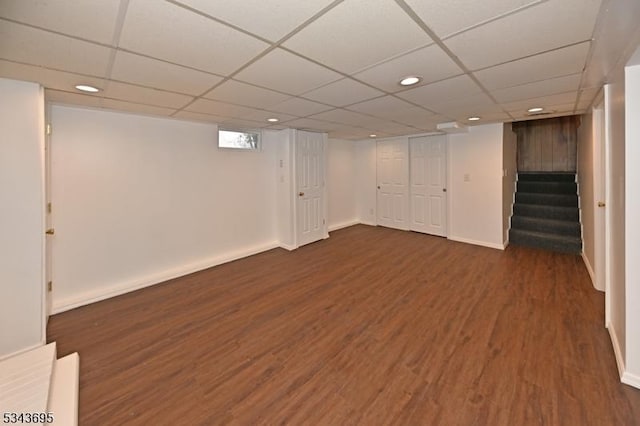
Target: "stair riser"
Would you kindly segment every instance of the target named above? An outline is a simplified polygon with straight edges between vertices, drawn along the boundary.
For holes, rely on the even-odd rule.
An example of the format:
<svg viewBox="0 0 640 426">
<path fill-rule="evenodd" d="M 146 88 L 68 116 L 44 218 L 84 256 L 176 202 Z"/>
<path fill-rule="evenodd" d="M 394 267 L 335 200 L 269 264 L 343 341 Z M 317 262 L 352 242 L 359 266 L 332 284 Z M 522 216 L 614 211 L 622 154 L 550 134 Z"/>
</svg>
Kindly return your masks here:
<svg viewBox="0 0 640 426">
<path fill-rule="evenodd" d="M 573 182 L 539 182 L 517 181 L 517 192 L 530 193 L 557 194 L 566 194 L 575 195 L 577 192 L 577 185 Z"/>
<path fill-rule="evenodd" d="M 575 182 L 576 179 L 575 174 L 571 173 L 518 173 L 518 181 L 523 181 L 550 182 L 548 181 L 557 182 Z"/>
<path fill-rule="evenodd" d="M 546 219 L 573 221 L 579 221 L 579 210 L 575 208 L 541 206 L 518 204 L 514 204 L 514 216 L 525 216 Z"/>
<path fill-rule="evenodd" d="M 542 237 L 528 235 L 524 236 L 513 230 L 510 233 L 510 244 L 519 245 L 567 253 L 574 254 L 579 254 L 582 250 L 582 245 L 578 242 L 561 242 L 553 240 L 549 240 Z"/>
<path fill-rule="evenodd" d="M 562 223 L 552 222 L 550 223 L 546 221 L 532 219 L 520 216 L 513 216 L 512 218 L 511 225 L 513 229 L 517 229 L 538 232 L 551 233 L 557 235 L 562 235 L 580 238 L 581 232 L 580 224 L 576 222 L 570 222 Z"/>
<path fill-rule="evenodd" d="M 516 193 L 516 202 L 523 204 L 532 204 L 552 206 L 578 207 L 578 199 L 577 195 L 564 195 L 550 194 L 528 193 Z"/>
</svg>

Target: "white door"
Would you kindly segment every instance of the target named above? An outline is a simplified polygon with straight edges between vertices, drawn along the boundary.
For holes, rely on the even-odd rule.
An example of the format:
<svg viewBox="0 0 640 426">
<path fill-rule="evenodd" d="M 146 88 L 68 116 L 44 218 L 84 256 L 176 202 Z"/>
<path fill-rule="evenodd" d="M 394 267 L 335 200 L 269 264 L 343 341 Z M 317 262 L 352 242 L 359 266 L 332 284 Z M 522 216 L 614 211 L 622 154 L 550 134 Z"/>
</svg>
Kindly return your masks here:
<svg viewBox="0 0 640 426">
<path fill-rule="evenodd" d="M 405 230 L 409 230 L 409 188 L 408 141 L 405 137 L 401 139 L 377 141 L 377 209 L 378 213 L 377 224 L 382 226 Z"/>
<path fill-rule="evenodd" d="M 297 245 L 301 246 L 324 238 L 325 234 L 324 205 L 324 134 L 301 131 L 296 131 L 295 149 L 296 153 L 296 199 Z"/>
<path fill-rule="evenodd" d="M 596 205 L 594 219 L 595 224 L 594 243 L 594 249 L 595 287 L 601 291 L 605 291 L 606 249 L 606 212 L 605 208 L 606 192 L 606 155 L 605 142 L 604 103 L 600 102 L 593 110 L 593 122 L 594 148 L 593 162 L 594 174 L 594 197 Z"/>
<path fill-rule="evenodd" d="M 47 123 L 45 133 L 45 204 L 45 224 L 46 228 L 45 245 L 45 299 L 44 314 L 45 324 L 51 314 L 52 306 L 52 295 L 53 269 L 53 244 L 54 232 L 52 216 L 51 185 L 51 178 L 52 174 L 51 169 L 51 126 Z"/>
<path fill-rule="evenodd" d="M 433 137 L 410 138 L 410 195 L 410 229 L 416 231 L 434 235 L 447 236 L 446 159 L 446 136 L 431 136 Z"/>
</svg>

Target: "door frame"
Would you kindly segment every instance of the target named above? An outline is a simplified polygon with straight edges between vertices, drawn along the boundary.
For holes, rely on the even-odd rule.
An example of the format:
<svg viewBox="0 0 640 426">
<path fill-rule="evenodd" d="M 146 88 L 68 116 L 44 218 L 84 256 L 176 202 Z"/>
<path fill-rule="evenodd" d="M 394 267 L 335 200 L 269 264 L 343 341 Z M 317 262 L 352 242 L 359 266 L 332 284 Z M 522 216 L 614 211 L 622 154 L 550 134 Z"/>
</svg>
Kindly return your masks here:
<svg viewBox="0 0 640 426">
<path fill-rule="evenodd" d="M 606 195 L 607 173 L 607 159 L 604 114 L 604 100 L 600 95 L 592 109 L 593 150 L 594 202 L 594 254 L 595 280 L 594 284 L 595 288 L 601 291 L 606 291 L 607 286 L 606 267 L 608 263 L 606 237 L 608 228 L 607 221 Z M 598 202 L 605 202 L 604 208 L 598 206 Z"/>
<path fill-rule="evenodd" d="M 602 90 L 602 95 L 603 116 L 602 120 L 603 124 L 603 136 L 605 160 L 604 163 L 605 173 L 604 180 L 605 185 L 604 189 L 605 193 L 605 244 L 604 252 L 605 260 L 604 286 L 605 296 L 605 327 L 608 328 L 611 321 L 612 302 L 610 289 L 612 272 L 611 271 L 611 262 L 612 244 L 611 240 L 612 218 L 610 214 L 606 214 L 606 211 L 609 210 L 612 203 L 612 173 L 611 160 L 612 154 L 611 150 L 612 142 L 611 131 L 610 111 L 611 105 L 607 104 L 611 99 L 611 92 L 612 88 L 609 84 L 605 84 Z"/>
</svg>

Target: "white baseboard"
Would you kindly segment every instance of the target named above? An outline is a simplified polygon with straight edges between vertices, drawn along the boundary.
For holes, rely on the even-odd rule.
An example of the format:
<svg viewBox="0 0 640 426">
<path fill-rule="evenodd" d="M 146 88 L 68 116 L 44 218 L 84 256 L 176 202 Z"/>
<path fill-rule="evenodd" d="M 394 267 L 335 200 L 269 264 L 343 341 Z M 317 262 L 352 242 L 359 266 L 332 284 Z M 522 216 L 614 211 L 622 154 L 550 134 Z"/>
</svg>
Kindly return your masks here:
<svg viewBox="0 0 640 426">
<path fill-rule="evenodd" d="M 174 268 L 158 273 L 126 282 L 113 285 L 88 292 L 61 300 L 53 300 L 52 314 L 56 314 L 79 307 L 137 290 L 209 268 L 215 266 L 276 248 L 281 246 L 276 241 L 232 252 L 231 252 L 202 261 Z"/>
<path fill-rule="evenodd" d="M 584 263 L 591 279 L 593 287 L 597 290 L 600 291 L 596 286 L 596 282 L 595 273 L 591 265 L 589 260 L 584 251 L 582 251 L 581 255 Z"/>
<path fill-rule="evenodd" d="M 370 221 L 363 221 L 361 220 L 357 223 L 360 224 L 370 226 L 376 226 L 378 225 L 374 222 Z"/>
<path fill-rule="evenodd" d="M 482 241 L 481 241 L 470 239 L 454 236 L 448 236 L 447 238 L 450 240 L 464 243 L 482 246 L 500 250 L 504 250 L 505 248 L 504 244 L 499 244 Z"/>
<path fill-rule="evenodd" d="M 621 380 L 625 372 L 625 368 L 624 359 L 617 337 L 617 335 L 613 326 L 611 322 L 605 327 L 608 329 L 612 344 L 614 352 L 616 362 L 618 370 Z"/>
<path fill-rule="evenodd" d="M 628 372 L 625 372 L 622 376 L 621 380 L 622 382 L 623 383 L 636 388 L 640 389 L 640 376 L 632 374 Z"/>
<path fill-rule="evenodd" d="M 35 349 L 39 347 L 45 346 L 46 343 L 39 343 L 34 345 L 26 347 L 14 352 L 0 356 L 0 361 L 2 361 L 27 352 Z"/>
<path fill-rule="evenodd" d="M 360 223 L 358 219 L 353 219 L 351 220 L 334 224 L 330 224 L 328 228 L 329 232 L 333 232 L 333 231 L 352 226 L 356 225 Z"/>
</svg>

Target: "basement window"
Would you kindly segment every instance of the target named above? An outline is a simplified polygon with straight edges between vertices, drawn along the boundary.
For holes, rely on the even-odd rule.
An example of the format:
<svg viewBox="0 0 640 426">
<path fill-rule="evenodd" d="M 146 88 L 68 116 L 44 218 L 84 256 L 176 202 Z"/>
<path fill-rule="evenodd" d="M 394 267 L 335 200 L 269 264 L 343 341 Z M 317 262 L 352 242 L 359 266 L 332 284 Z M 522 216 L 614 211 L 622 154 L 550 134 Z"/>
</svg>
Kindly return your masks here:
<svg viewBox="0 0 640 426">
<path fill-rule="evenodd" d="M 221 148 L 240 149 L 249 150 L 258 150 L 260 146 L 260 131 L 245 131 L 233 130 L 219 129 L 218 134 L 218 147 Z"/>
</svg>

